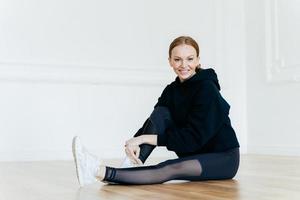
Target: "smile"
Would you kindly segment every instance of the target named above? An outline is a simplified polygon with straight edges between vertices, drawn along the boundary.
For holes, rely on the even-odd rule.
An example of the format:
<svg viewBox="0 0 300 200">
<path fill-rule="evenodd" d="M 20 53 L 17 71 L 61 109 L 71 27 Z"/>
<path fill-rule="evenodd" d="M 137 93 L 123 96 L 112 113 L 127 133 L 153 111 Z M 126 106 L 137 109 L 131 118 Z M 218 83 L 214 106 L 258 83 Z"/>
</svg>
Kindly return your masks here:
<svg viewBox="0 0 300 200">
<path fill-rule="evenodd" d="M 190 71 L 191 70 L 179 70 L 180 73 L 186 73 Z"/>
</svg>

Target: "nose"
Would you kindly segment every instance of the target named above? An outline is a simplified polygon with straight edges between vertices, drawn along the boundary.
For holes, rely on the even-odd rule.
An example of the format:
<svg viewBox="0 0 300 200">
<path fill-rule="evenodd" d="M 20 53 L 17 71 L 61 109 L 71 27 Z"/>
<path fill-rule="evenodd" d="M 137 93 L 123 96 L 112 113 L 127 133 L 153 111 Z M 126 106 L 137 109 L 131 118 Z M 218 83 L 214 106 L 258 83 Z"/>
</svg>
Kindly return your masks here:
<svg viewBox="0 0 300 200">
<path fill-rule="evenodd" d="M 186 62 L 184 59 L 181 63 L 180 67 L 184 68 L 188 66 L 187 62 Z"/>
</svg>

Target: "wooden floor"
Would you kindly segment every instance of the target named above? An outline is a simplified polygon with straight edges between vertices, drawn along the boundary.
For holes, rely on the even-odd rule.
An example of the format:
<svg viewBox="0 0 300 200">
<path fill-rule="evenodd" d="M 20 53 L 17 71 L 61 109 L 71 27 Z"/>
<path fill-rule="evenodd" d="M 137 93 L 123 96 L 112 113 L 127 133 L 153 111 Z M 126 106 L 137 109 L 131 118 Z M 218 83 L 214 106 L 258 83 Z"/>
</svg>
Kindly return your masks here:
<svg viewBox="0 0 300 200">
<path fill-rule="evenodd" d="M 300 200 L 300 157 L 268 156 L 246 155 L 241 155 L 241 160 L 239 172 L 233 180 L 219 181 L 188 182 L 184 181 L 170 181 L 164 184 L 133 186 L 109 185 L 102 183 L 96 183 L 87 187 L 79 188 L 76 177 L 73 162 L 69 161 L 35 162 L 0 162 L 0 200 L 54 200 L 58 199 L 71 200 L 94 200 L 103 199 L 120 200 L 165 199 L 170 200 L 185 199 L 209 199 L 214 200 L 221 199 L 236 200 L 234 199 L 253 200 Z M 120 162 L 116 160 L 112 160 L 107 162 L 113 166 L 117 166 Z M 151 160 L 152 165 L 161 160 Z"/>
</svg>

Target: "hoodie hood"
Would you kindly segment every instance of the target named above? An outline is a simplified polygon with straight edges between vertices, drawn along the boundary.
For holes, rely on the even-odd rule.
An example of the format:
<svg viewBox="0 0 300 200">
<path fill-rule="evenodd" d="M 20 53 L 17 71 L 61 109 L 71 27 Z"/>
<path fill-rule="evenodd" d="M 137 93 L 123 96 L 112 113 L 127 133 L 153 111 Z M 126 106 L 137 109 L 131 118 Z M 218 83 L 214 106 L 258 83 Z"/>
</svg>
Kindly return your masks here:
<svg viewBox="0 0 300 200">
<path fill-rule="evenodd" d="M 217 75 L 214 70 L 215 69 L 209 68 L 207 69 L 202 69 L 195 74 L 191 77 L 183 82 L 180 82 L 180 80 L 178 76 L 177 76 L 175 80 L 175 84 L 179 86 L 186 86 L 192 84 L 197 81 L 211 80 L 216 86 L 218 89 L 219 91 L 220 89 L 220 87 L 219 82 L 217 76 Z"/>
</svg>

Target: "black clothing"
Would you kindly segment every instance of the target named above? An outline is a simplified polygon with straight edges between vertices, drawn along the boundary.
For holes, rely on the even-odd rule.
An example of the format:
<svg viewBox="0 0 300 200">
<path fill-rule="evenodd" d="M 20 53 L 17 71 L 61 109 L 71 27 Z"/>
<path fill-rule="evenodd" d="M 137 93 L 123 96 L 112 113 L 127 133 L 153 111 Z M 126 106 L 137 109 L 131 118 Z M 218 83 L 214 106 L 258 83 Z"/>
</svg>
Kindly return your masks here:
<svg viewBox="0 0 300 200">
<path fill-rule="evenodd" d="M 234 177 L 237 172 L 239 165 L 239 145 L 234 131 L 232 127 L 228 116 L 230 107 L 228 103 L 224 100 L 219 92 L 220 88 L 217 77 L 213 69 L 202 69 L 190 78 L 181 83 L 178 77 L 164 89 L 155 106 L 153 112 L 134 136 L 135 137 L 145 134 L 157 134 L 158 138 L 158 146 L 165 146 L 170 150 L 175 151 L 179 158 L 167 160 L 156 165 L 128 168 L 116 168 L 106 166 L 106 172 L 103 181 L 108 183 L 131 184 L 149 184 L 162 183 L 171 180 L 188 180 L 192 181 L 230 179 Z M 144 162 L 156 146 L 143 143 L 140 147 L 140 153 L 139 158 Z"/>
<path fill-rule="evenodd" d="M 137 132 L 133 137 L 137 137 L 144 134 L 165 134 L 165 132 L 166 128 L 170 126 L 173 121 L 170 112 L 168 108 L 164 106 L 157 106 L 153 111 L 150 116 L 147 120 L 143 127 L 145 128 L 141 131 Z M 152 145 L 144 143 L 140 145 L 140 150 L 139 159 L 144 163 L 156 146 L 157 145 Z"/>
<path fill-rule="evenodd" d="M 220 87 L 217 76 L 214 70 L 210 68 L 208 69 L 202 69 L 190 78 L 181 83 L 178 77 L 176 77 L 175 81 L 166 86 L 154 107 L 161 106 L 165 106 L 169 108 L 174 123 L 169 126 L 166 130 L 166 134 L 158 134 L 157 146 L 166 146 L 168 150 L 175 151 L 178 156 L 181 157 L 202 153 L 222 152 L 240 146 L 233 128 L 232 128 L 229 116 L 230 105 L 226 102 L 219 92 L 221 88 Z M 138 135 L 142 132 L 149 119 L 149 117 L 136 134 Z"/>
<path fill-rule="evenodd" d="M 156 165 L 128 168 L 118 168 L 110 167 L 106 166 L 106 172 L 103 181 L 104 182 L 115 184 L 115 183 L 122 184 L 130 185 L 135 184 L 154 184 L 163 183 L 170 180 L 183 180 L 196 181 L 213 180 L 232 179 L 236 174 L 238 170 L 239 166 L 239 148 L 235 148 L 224 152 L 199 154 L 175 159 L 170 159 L 160 163 Z"/>
</svg>

